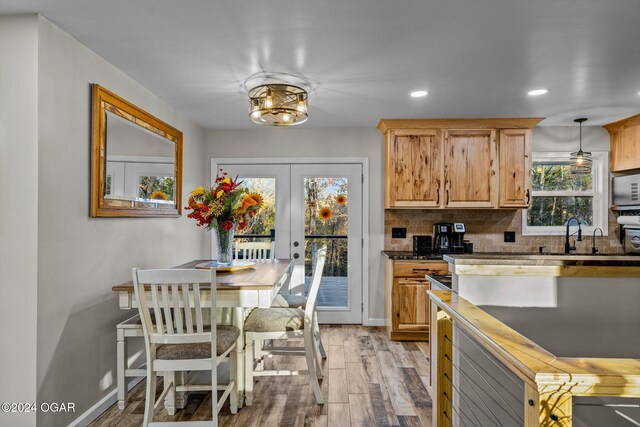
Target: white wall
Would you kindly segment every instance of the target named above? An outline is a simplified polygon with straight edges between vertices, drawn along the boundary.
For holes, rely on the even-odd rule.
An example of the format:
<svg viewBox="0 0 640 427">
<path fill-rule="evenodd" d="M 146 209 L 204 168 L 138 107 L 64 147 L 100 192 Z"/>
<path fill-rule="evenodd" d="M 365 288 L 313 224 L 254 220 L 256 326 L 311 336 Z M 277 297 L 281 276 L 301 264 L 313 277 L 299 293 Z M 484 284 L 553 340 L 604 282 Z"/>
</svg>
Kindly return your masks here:
<svg viewBox="0 0 640 427">
<path fill-rule="evenodd" d="M 38 413 L 38 425 L 49 426 L 66 425 L 115 388 L 115 324 L 136 313 L 120 311 L 111 286 L 131 280 L 131 267 L 156 267 L 171 266 L 204 256 L 206 234 L 186 218 L 89 218 L 90 82 L 98 83 L 182 131 L 184 135 L 183 185 L 185 190 L 201 184 L 206 173 L 202 156 L 202 130 L 149 91 L 45 19 L 39 17 L 38 132 L 38 192 L 30 194 L 32 200 L 38 193 L 38 298 L 37 371 L 38 401 L 76 402 L 77 414 Z"/>
<path fill-rule="evenodd" d="M 541 126 L 533 128 L 533 143 L 532 145 L 533 151 L 548 151 L 571 152 L 578 150 L 579 140 L 579 129 L 576 124 L 575 126 Z M 608 132 L 603 128 L 599 126 L 587 126 L 583 125 L 582 134 L 582 143 L 584 151 L 609 151 L 610 140 Z"/>
<path fill-rule="evenodd" d="M 0 16 L 0 293 L 0 343 L 1 349 L 0 378 L 0 402 L 36 402 L 36 335 L 37 261 L 38 204 L 37 189 L 38 178 L 37 77 L 37 16 Z M 8 414 L 0 412 L 0 426 L 35 426 L 35 414 Z"/>
<path fill-rule="evenodd" d="M 253 130 L 208 130 L 205 135 L 204 158 L 209 159 L 214 158 L 249 157 L 369 157 L 369 179 L 370 192 L 368 206 L 364 206 L 364 213 L 369 215 L 369 259 L 365 260 L 369 273 L 369 295 L 369 314 L 364 314 L 365 319 L 384 319 L 384 282 L 381 252 L 384 243 L 383 204 L 383 138 L 373 123 L 370 128 L 311 129 L 307 128 L 278 128 L 264 127 Z M 202 176 L 206 181 L 210 180 L 210 169 Z"/>
</svg>

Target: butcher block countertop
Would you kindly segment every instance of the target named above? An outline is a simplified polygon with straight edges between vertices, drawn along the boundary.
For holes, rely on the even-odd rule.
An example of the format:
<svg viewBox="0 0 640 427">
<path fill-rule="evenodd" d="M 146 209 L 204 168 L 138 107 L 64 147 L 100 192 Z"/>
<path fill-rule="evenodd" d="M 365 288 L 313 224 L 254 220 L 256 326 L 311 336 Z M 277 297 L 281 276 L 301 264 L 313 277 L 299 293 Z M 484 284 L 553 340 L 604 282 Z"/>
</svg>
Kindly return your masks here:
<svg viewBox="0 0 640 427">
<path fill-rule="evenodd" d="M 544 276 L 608 277 L 640 277 L 640 256 L 617 254 L 608 255 L 604 254 L 542 254 L 520 253 L 474 253 L 472 254 L 447 254 L 443 256 L 444 261 L 449 262 L 452 273 L 460 275 L 482 275 L 497 276 L 501 275 Z"/>
</svg>

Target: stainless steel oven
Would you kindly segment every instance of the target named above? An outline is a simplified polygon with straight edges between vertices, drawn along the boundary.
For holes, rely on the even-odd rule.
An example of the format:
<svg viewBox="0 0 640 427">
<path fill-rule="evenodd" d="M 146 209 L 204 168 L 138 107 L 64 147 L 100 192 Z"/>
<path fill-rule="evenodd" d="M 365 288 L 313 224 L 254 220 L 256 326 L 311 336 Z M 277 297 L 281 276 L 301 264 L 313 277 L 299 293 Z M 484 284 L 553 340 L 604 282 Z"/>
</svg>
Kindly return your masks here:
<svg viewBox="0 0 640 427">
<path fill-rule="evenodd" d="M 625 253 L 640 254 L 640 228 L 632 228 L 624 227 L 624 241 Z"/>
</svg>

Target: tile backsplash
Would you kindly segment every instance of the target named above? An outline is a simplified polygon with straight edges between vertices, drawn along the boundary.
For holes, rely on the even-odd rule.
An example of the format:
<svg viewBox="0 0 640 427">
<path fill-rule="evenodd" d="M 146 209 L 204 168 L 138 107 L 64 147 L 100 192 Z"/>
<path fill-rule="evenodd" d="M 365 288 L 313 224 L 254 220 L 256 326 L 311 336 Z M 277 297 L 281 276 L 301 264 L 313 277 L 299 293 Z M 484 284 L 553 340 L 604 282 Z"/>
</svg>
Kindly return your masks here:
<svg viewBox="0 0 640 427">
<path fill-rule="evenodd" d="M 461 222 L 465 223 L 467 231 L 464 238 L 474 243 L 474 252 L 537 252 L 540 246 L 545 246 L 545 252 L 562 252 L 564 248 L 564 236 L 522 236 L 522 214 L 520 210 L 405 210 L 387 209 L 385 213 L 385 239 L 384 246 L 385 250 L 401 250 L 411 251 L 413 247 L 413 235 L 432 235 L 434 222 Z M 604 237 L 597 236 L 596 245 L 601 253 L 622 253 L 623 249 L 619 239 L 619 227 L 616 221 L 616 215 L 609 210 L 609 235 Z M 576 242 L 577 249 L 575 253 L 591 253 L 591 235 L 584 234 L 582 242 Z M 407 234 L 405 239 L 391 239 L 391 227 L 407 227 Z M 513 231 L 517 234 L 514 243 L 504 243 L 504 231 Z M 576 227 L 571 226 L 572 233 Z"/>
</svg>

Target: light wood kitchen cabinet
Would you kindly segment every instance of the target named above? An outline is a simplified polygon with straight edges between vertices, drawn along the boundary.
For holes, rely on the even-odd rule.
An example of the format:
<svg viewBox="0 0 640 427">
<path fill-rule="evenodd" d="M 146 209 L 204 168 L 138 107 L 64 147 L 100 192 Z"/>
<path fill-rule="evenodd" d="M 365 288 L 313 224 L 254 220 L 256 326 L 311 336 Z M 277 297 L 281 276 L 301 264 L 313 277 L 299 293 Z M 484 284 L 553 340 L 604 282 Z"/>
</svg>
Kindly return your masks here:
<svg viewBox="0 0 640 427">
<path fill-rule="evenodd" d="M 603 126 L 610 134 L 610 170 L 612 173 L 621 172 L 634 172 L 640 170 L 640 114 L 615 122 Z"/>
<path fill-rule="evenodd" d="M 452 208 L 492 208 L 497 206 L 498 192 L 497 169 L 497 146 L 495 130 L 446 130 L 444 140 L 444 159 L 445 207 Z"/>
<path fill-rule="evenodd" d="M 377 127 L 385 136 L 385 208 L 410 208 L 437 209 L 458 208 L 487 209 L 499 208 L 512 209 L 528 207 L 530 200 L 531 130 L 542 118 L 498 119 L 382 119 Z"/>
<path fill-rule="evenodd" d="M 506 129 L 499 132 L 498 144 L 499 156 L 499 176 L 500 180 L 499 201 L 499 207 L 504 208 L 525 208 L 529 207 L 531 196 L 531 164 L 532 160 L 531 137 L 531 130 L 527 129 Z"/>
<path fill-rule="evenodd" d="M 428 341 L 430 316 L 427 292 L 430 288 L 430 284 L 424 275 L 443 274 L 448 274 L 448 263 L 441 261 L 421 261 L 387 260 L 385 264 L 386 276 L 385 285 L 386 289 L 385 302 L 385 322 L 390 338 L 394 340 Z"/>
<path fill-rule="evenodd" d="M 386 181 L 385 204 L 386 208 L 399 207 L 439 207 L 441 197 L 441 133 L 436 130 L 391 130 L 387 136 L 386 157 Z"/>
</svg>

